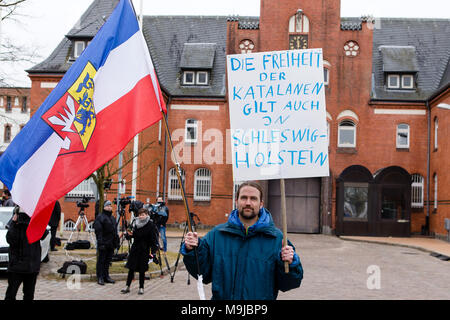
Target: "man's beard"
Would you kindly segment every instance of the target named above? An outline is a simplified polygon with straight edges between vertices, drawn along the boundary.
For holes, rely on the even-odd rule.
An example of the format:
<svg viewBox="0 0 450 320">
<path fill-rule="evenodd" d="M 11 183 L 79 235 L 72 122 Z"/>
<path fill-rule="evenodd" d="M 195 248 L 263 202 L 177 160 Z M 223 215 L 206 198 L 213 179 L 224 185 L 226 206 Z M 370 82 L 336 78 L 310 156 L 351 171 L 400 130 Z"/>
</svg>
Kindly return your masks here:
<svg viewBox="0 0 450 320">
<path fill-rule="evenodd" d="M 258 212 L 255 212 L 254 208 L 250 207 L 243 207 L 239 212 L 239 216 L 247 220 L 250 220 L 254 218 L 258 215 Z M 251 212 L 244 212 L 244 209 L 251 209 Z"/>
</svg>

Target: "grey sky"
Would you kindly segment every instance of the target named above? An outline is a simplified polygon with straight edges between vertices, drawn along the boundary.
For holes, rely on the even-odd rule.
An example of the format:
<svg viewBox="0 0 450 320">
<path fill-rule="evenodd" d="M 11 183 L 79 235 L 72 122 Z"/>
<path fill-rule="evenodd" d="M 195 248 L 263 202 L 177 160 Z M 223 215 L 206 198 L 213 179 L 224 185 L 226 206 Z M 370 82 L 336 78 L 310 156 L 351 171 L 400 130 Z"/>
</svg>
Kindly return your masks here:
<svg viewBox="0 0 450 320">
<path fill-rule="evenodd" d="M 1 29 L 1 39 L 6 37 L 31 47 L 37 48 L 42 60 L 48 56 L 94 0 L 28 0 L 21 11 L 23 15 L 19 17 L 17 23 L 12 22 L 4 23 Z M 370 14 L 376 17 L 407 17 L 430 18 L 443 18 L 450 19 L 450 0 L 427 0 L 425 6 L 423 1 L 411 0 L 341 0 L 341 17 L 357 17 Z M 222 15 L 259 16 L 260 0 L 163 0 L 142 0 L 144 15 Z M 13 84 L 20 86 L 30 86 L 31 82 L 23 70 L 32 66 L 26 63 L 13 65 L 12 73 L 16 74 Z M 136 11 L 140 12 L 141 0 L 133 0 Z M 284 0 L 272 0 L 281 3 Z"/>
</svg>

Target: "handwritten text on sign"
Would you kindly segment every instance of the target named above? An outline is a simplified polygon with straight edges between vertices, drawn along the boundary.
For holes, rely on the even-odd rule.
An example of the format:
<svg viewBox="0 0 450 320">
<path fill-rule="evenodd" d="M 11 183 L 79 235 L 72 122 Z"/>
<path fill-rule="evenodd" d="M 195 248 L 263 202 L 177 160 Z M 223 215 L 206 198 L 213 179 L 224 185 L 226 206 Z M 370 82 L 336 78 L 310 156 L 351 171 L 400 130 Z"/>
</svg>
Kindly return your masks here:
<svg viewBox="0 0 450 320">
<path fill-rule="evenodd" d="M 328 176 L 329 172 L 324 78 L 322 49 L 309 49 L 232 55 L 227 56 L 228 83 L 233 169 L 233 180 L 264 180 L 271 179 Z"/>
</svg>

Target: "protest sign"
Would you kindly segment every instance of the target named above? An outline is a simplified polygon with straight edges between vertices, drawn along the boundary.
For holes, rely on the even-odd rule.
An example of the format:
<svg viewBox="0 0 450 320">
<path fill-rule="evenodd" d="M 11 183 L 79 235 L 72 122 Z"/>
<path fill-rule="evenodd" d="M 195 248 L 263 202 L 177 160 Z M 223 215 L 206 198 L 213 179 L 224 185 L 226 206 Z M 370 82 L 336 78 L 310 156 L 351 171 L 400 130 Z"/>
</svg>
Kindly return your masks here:
<svg viewBox="0 0 450 320">
<path fill-rule="evenodd" d="M 261 180 L 329 176 L 328 155 L 328 143 L 322 49 L 308 49 L 231 55 L 227 55 L 228 89 L 232 152 L 233 180 Z"/>
</svg>

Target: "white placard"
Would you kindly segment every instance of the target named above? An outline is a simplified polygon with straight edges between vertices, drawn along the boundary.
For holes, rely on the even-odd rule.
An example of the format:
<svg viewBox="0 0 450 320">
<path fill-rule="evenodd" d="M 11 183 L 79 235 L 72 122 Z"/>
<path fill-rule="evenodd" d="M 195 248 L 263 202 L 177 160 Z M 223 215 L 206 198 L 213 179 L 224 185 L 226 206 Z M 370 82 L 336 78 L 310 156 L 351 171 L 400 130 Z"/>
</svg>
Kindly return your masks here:
<svg viewBox="0 0 450 320">
<path fill-rule="evenodd" d="M 264 180 L 286 178 L 319 177 L 329 175 L 326 112 L 322 49 L 308 49 L 231 55 L 227 55 L 228 89 L 232 152 L 233 180 Z"/>
</svg>

